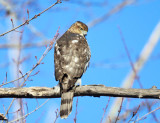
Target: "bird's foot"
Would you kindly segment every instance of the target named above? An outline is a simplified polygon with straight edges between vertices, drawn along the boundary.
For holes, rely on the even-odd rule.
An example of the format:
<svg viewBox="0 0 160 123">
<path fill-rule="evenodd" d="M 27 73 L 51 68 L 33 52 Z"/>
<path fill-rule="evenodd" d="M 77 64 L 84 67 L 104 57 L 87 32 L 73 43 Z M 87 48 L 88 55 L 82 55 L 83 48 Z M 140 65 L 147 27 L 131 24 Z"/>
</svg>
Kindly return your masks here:
<svg viewBox="0 0 160 123">
<path fill-rule="evenodd" d="M 75 84 L 75 86 L 80 86 L 80 88 L 82 83 L 81 79 L 78 79 Z"/>
<path fill-rule="evenodd" d="M 53 88 L 56 93 L 59 93 L 60 91 L 60 85 L 59 84 L 53 87 Z"/>
</svg>

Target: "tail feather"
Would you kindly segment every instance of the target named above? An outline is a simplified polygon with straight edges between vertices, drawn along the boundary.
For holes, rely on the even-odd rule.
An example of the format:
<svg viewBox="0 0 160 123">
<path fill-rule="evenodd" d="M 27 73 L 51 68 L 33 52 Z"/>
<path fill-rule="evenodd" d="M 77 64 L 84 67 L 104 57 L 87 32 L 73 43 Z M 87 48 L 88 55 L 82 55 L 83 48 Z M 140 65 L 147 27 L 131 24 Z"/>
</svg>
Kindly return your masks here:
<svg viewBox="0 0 160 123">
<path fill-rule="evenodd" d="M 61 101 L 60 112 L 60 116 L 62 119 L 67 118 L 70 113 L 71 113 L 72 109 L 73 98 L 74 94 L 73 91 L 69 91 L 71 92 L 63 92 L 61 95 Z"/>
</svg>

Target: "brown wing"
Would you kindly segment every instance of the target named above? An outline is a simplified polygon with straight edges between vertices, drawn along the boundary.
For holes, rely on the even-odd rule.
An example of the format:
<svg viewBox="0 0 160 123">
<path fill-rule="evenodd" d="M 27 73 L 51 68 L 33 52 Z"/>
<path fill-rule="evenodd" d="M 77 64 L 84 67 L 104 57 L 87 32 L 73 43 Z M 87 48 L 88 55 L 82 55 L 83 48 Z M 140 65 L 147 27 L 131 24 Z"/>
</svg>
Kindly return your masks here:
<svg viewBox="0 0 160 123">
<path fill-rule="evenodd" d="M 70 114 L 72 110 L 72 106 L 74 93 L 74 89 L 72 88 L 77 80 L 77 79 L 81 78 L 81 77 L 85 71 L 89 63 L 90 57 L 90 50 L 88 46 L 87 42 L 85 38 L 79 34 L 72 33 L 68 31 L 56 42 L 54 54 L 55 70 L 55 77 L 59 82 L 61 94 L 61 99 L 60 114 L 61 118 L 67 118 L 69 114 Z"/>
<path fill-rule="evenodd" d="M 64 75 L 66 75 L 71 79 L 69 80 L 75 79 L 77 79 L 76 80 L 82 76 L 86 69 L 88 65 L 90 58 L 90 50 L 86 40 L 84 37 L 78 34 L 75 34 L 70 32 L 66 32 L 56 43 L 54 53 L 55 71 L 55 76 L 56 80 L 58 80 L 62 82 Z"/>
</svg>

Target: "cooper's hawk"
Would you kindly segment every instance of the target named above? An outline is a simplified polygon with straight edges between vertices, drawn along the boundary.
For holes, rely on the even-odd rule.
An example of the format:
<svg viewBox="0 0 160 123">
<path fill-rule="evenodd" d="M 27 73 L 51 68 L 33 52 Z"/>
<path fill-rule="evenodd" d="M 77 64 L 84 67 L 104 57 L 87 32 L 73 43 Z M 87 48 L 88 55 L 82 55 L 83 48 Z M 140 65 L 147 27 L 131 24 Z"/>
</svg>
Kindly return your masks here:
<svg viewBox="0 0 160 123">
<path fill-rule="evenodd" d="M 72 105 L 74 93 L 74 91 L 73 87 L 74 87 L 76 82 L 80 82 L 82 80 L 80 80 L 82 76 L 89 64 L 89 61 L 91 56 L 89 47 L 87 41 L 85 37 L 88 31 L 88 26 L 83 23 L 79 21 L 78 21 L 71 25 L 71 26 L 57 41 L 55 45 L 54 52 L 55 75 L 56 81 L 59 81 L 61 95 L 61 99 L 60 114 L 61 118 L 67 118 L 70 113 L 71 113 L 72 109 Z"/>
</svg>

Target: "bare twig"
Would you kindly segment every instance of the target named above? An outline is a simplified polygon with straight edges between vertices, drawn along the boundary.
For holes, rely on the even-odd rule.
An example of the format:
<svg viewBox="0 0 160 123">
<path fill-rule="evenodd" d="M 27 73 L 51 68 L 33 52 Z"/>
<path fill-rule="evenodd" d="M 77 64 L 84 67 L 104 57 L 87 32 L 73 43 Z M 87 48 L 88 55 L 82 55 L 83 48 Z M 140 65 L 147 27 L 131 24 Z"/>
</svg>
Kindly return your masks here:
<svg viewBox="0 0 160 123">
<path fill-rule="evenodd" d="M 130 115 L 134 116 L 132 115 L 135 114 L 136 116 L 136 112 L 139 111 L 139 112 L 145 109 L 146 109 L 147 105 L 145 101 L 146 100 L 143 101 L 139 104 L 140 108 L 138 107 L 137 109 L 137 106 L 132 107 L 131 109 L 127 109 L 122 113 L 124 114 L 120 114 L 122 115 L 118 118 L 122 121 L 120 122 L 124 121 L 127 122 L 126 119 L 128 119 Z M 153 101 L 149 103 L 151 107 L 160 101 L 156 100 L 151 100 Z M 148 112 L 150 112 L 149 110 Z M 136 119 L 136 118 L 135 117 L 135 119 Z M 128 120 L 128 122 L 129 122 L 129 121 Z M 133 112 L 134 112 L 134 113 L 133 113 Z"/>
<path fill-rule="evenodd" d="M 137 122 L 141 120 L 147 116 L 148 115 L 160 109 L 160 107 L 159 107 L 154 110 L 146 114 L 137 120 L 135 121 Z"/>
<path fill-rule="evenodd" d="M 132 116 L 128 122 L 129 123 L 137 113 L 140 107 L 140 104 L 135 112 L 133 112 Z"/>
<path fill-rule="evenodd" d="M 143 67 L 146 62 L 150 56 L 155 47 L 158 42 L 160 38 L 160 21 L 156 26 L 151 35 L 149 38 L 148 42 L 146 44 L 142 50 L 140 54 L 138 59 L 137 60 L 134 64 L 135 69 L 137 73 L 138 75 L 138 73 Z M 132 70 L 131 70 L 125 79 L 122 85 L 123 88 L 127 88 L 131 87 L 132 82 L 135 77 L 135 72 Z M 108 114 L 113 122 L 114 118 L 115 120 L 115 114 L 117 111 L 119 107 L 119 103 L 122 99 L 121 98 L 117 98 L 113 104 L 112 105 L 111 110 L 110 108 L 110 113 Z M 108 121 L 106 120 L 106 122 L 110 122 Z"/>
<path fill-rule="evenodd" d="M 96 19 L 92 21 L 87 24 L 89 28 L 90 28 L 105 20 L 107 19 L 112 15 L 118 12 L 128 5 L 129 5 L 135 2 L 137 0 L 124 0 L 124 1 L 117 5 L 107 13 L 101 17 L 100 18 L 96 18 Z"/>
<path fill-rule="evenodd" d="M 121 36 L 121 41 L 122 39 L 123 45 L 125 50 L 129 61 L 132 69 L 135 75 L 135 77 L 134 78 L 138 80 L 139 84 L 140 87 L 143 88 L 142 84 L 140 83 L 139 78 L 137 75 L 137 72 L 132 61 L 128 48 L 124 37 L 121 30 L 119 26 L 118 25 L 119 32 Z M 132 87 L 134 81 L 133 79 L 131 86 Z"/>
<path fill-rule="evenodd" d="M 54 123 L 56 123 L 57 120 L 60 114 L 61 113 L 57 110 L 59 109 L 56 109 L 55 113 L 56 115 L 56 119 L 55 117 Z"/>
<path fill-rule="evenodd" d="M 97 2 L 91 1 L 92 2 L 87 1 L 83 2 L 85 1 L 81 1 L 75 0 L 77 1 L 67 1 L 70 2 L 72 4 L 76 4 L 88 7 L 91 6 L 102 7 L 107 5 L 107 1 L 101 2 L 102 1 Z"/>
<path fill-rule="evenodd" d="M 15 97 L 10 104 L 5 114 L 5 118 L 8 113 L 12 105 L 15 100 Z M 1 122 L 3 123 L 3 121 Z"/>
<path fill-rule="evenodd" d="M 121 39 L 122 41 L 126 52 L 131 66 L 135 76 L 134 77 L 133 81 L 132 79 L 131 88 L 133 84 L 135 79 L 136 79 L 140 87 L 143 88 L 143 87 L 137 74 L 137 72 L 132 61 L 128 48 L 124 37 L 121 30 L 119 26 L 118 27 L 121 37 Z M 147 107 L 150 112 L 150 106 L 147 100 L 146 101 Z M 159 120 L 157 119 L 155 114 L 153 112 L 152 115 L 157 122 Z"/>
<path fill-rule="evenodd" d="M 115 123 L 117 123 L 118 119 L 119 121 L 119 117 L 122 107 L 123 99 L 125 98 L 122 98 L 121 104 L 118 111 L 118 115 L 117 115 Z"/>
<path fill-rule="evenodd" d="M 20 89 L 22 87 L 29 77 L 32 72 L 36 67 L 40 65 L 41 62 L 50 50 L 52 49 L 53 45 L 57 38 L 59 34 L 58 31 L 60 30 L 58 29 L 56 34 L 53 39 L 50 43 L 50 44 L 44 52 L 40 59 L 38 61 L 34 67 L 33 65 L 33 67 L 29 72 L 28 71 L 26 75 L 28 76 L 24 79 L 24 80 L 22 84 L 20 85 Z M 7 108 L 7 112 L 5 113 L 5 117 L 6 116 L 13 103 L 15 99 L 16 98 L 14 98 L 11 103 L 8 109 Z M 1 122 L 3 123 L 3 121 Z"/>
<path fill-rule="evenodd" d="M 29 24 L 29 22 L 33 20 L 34 19 L 35 19 L 48 10 L 57 4 L 61 3 L 61 1 L 59 0 L 57 0 L 57 2 L 53 4 L 49 7 L 43 11 L 31 18 L 32 19 L 27 20 L 22 24 L 6 32 L 2 34 L 0 34 L 0 37 L 5 35 L 6 34 L 15 30 L 22 26 L 27 25 L 25 24 Z"/>
<path fill-rule="evenodd" d="M 14 80 L 7 82 L 4 83 L 0 85 L 0 87 L 7 84 L 12 83 L 25 77 L 29 72 L 29 71 L 20 77 Z"/>
<path fill-rule="evenodd" d="M 109 96 L 108 102 L 105 108 L 104 107 L 104 112 L 102 117 L 100 123 L 102 123 L 104 116 L 108 107 L 110 101 L 110 97 Z"/>
<path fill-rule="evenodd" d="M 22 44 L 21 47 L 22 49 L 27 48 L 32 48 L 36 47 L 34 48 L 38 47 L 42 47 L 48 45 L 50 42 L 50 40 L 44 40 L 46 41 L 42 41 L 35 43 L 30 43 Z M 19 48 L 20 46 L 16 44 L 0 44 L 0 49 L 7 49 L 10 48 L 8 49 L 14 48 L 12 49 L 16 48 Z"/>
<path fill-rule="evenodd" d="M 0 85 L 0 87 L 13 82 L 12 83 L 23 78 L 27 75 L 28 77 L 27 77 L 27 80 L 29 76 L 28 75 L 30 75 L 31 73 L 39 65 L 48 52 L 52 49 L 52 46 L 53 44 L 56 40 L 58 36 L 60 34 L 58 33 L 59 29 L 57 31 L 56 35 L 54 36 L 54 39 L 52 41 L 53 42 L 52 45 L 48 47 L 43 54 L 42 56 L 36 64 L 32 69 L 25 73 L 24 75 L 22 75 L 22 76 L 14 80 L 8 82 L 6 82 Z M 51 44 L 51 41 L 50 41 L 50 44 Z M 55 41 L 53 42 L 53 41 Z"/>
<path fill-rule="evenodd" d="M 49 99 L 47 100 L 42 104 L 35 109 L 31 112 L 19 118 L 9 122 L 7 123 L 12 123 L 16 121 L 20 121 L 18 120 L 23 119 L 25 118 L 29 115 L 35 112 L 36 111 L 49 101 Z"/>
<path fill-rule="evenodd" d="M 151 110 L 151 105 L 149 103 L 147 99 L 146 98 L 145 102 L 147 106 L 147 107 L 149 113 L 152 109 Z M 157 119 L 156 115 L 154 111 L 151 115 L 152 115 L 153 119 L 157 122 L 159 122 L 158 117 Z"/>
<path fill-rule="evenodd" d="M 76 123 L 77 122 L 77 118 L 78 110 L 77 111 L 78 107 L 78 98 L 77 96 L 76 106 L 76 110 L 75 114 L 74 123 Z"/>
</svg>

